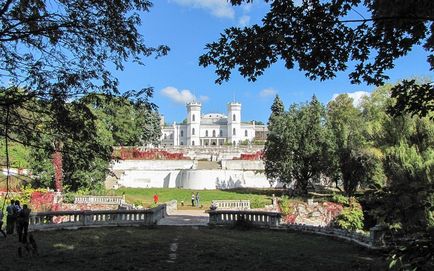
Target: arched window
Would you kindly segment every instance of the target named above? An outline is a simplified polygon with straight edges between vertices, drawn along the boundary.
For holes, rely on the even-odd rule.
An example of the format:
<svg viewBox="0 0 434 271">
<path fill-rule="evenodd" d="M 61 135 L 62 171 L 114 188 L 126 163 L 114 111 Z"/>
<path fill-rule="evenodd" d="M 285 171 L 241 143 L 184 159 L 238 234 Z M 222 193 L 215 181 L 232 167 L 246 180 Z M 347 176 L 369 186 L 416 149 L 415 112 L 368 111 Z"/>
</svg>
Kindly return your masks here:
<svg viewBox="0 0 434 271">
<path fill-rule="evenodd" d="M 213 137 L 216 137 L 216 131 L 214 129 L 212 135 L 213 133 Z"/>
<path fill-rule="evenodd" d="M 170 134 L 170 139 L 173 139 L 173 134 Z"/>
<path fill-rule="evenodd" d="M 245 131 L 245 137 L 249 136 L 248 135 L 248 131 L 246 129 Z"/>
<path fill-rule="evenodd" d="M 224 136 L 223 135 L 223 130 L 220 130 L 220 137 Z"/>
<path fill-rule="evenodd" d="M 193 123 L 195 120 L 195 115 L 193 113 L 192 118 Z"/>
<path fill-rule="evenodd" d="M 195 128 L 192 128 L 192 135 L 195 135 Z"/>
<path fill-rule="evenodd" d="M 180 145 L 184 145 L 184 143 L 182 142 L 180 142 Z"/>
<path fill-rule="evenodd" d="M 185 136 L 184 135 L 183 131 L 182 129 L 180 133 L 181 137 Z"/>
<path fill-rule="evenodd" d="M 167 139 L 167 135 L 165 133 L 164 135 L 164 139 Z"/>
<path fill-rule="evenodd" d="M 233 128 L 233 135 L 236 135 L 236 130 L 237 129 Z"/>
<path fill-rule="evenodd" d="M 236 143 L 237 142 L 233 141 L 233 145 L 236 145 Z"/>
<path fill-rule="evenodd" d="M 192 144 L 192 146 L 195 146 L 195 141 L 193 139 Z"/>
<path fill-rule="evenodd" d="M 237 115 L 233 114 L 233 121 L 236 121 L 236 116 Z"/>
<path fill-rule="evenodd" d="M 205 135 L 207 138 L 209 136 L 208 131 L 209 130 L 206 130 Z"/>
</svg>

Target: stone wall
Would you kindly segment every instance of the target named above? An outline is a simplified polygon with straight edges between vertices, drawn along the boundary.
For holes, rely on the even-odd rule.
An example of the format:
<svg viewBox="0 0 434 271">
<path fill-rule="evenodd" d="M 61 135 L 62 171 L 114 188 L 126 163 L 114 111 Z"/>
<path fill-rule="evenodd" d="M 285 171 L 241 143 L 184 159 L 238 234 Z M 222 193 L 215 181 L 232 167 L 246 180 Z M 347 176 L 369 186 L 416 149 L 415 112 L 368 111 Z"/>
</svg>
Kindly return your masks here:
<svg viewBox="0 0 434 271">
<path fill-rule="evenodd" d="M 263 161 L 261 160 L 256 160 L 252 161 L 246 160 L 223 160 L 221 161 L 222 169 L 235 170 L 265 170 L 265 165 Z"/>
<path fill-rule="evenodd" d="M 289 208 L 291 213 L 283 217 L 282 222 L 289 224 L 299 224 L 317 226 L 323 226 L 321 227 L 329 226 L 332 221 L 340 214 L 343 209 L 343 206 L 339 204 L 331 202 L 313 202 L 309 203 L 299 202 L 291 202 Z"/>
</svg>

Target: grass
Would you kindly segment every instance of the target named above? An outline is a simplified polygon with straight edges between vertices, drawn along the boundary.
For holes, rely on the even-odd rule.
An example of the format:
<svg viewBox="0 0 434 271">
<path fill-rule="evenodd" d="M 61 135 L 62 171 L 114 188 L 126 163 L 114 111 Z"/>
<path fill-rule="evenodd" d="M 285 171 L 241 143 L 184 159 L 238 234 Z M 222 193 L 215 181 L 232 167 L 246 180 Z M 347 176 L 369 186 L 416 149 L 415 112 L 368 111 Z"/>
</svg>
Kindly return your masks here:
<svg viewBox="0 0 434 271">
<path fill-rule="evenodd" d="M 250 200 L 252 208 L 256 208 L 271 204 L 271 197 L 261 189 L 250 189 L 242 190 L 244 189 L 228 190 L 195 190 L 171 188 L 122 188 L 111 191 L 117 195 L 125 194 L 127 202 L 132 203 L 139 202 L 144 204 L 144 206 L 148 206 L 152 204 L 153 200 L 153 195 L 157 192 L 160 202 L 166 202 L 172 200 L 178 200 L 178 209 L 186 209 L 191 208 L 191 197 L 192 193 L 199 192 L 200 198 L 200 203 L 204 208 L 208 208 L 211 204 L 211 200 Z M 184 202 L 184 207 L 180 206 L 182 201 Z"/>
<path fill-rule="evenodd" d="M 34 236 L 38 244 L 40 255 L 31 257 L 26 254 L 21 259 L 17 257 L 18 243 L 15 236 L 0 240 L 0 251 L 2 251 L 1 270 L 78 270 L 82 271 L 93 270 L 382 270 L 386 268 L 381 256 L 372 254 L 353 245 L 324 237 L 299 233 L 258 230 L 243 231 L 217 228 L 213 229 L 205 228 L 179 227 L 139 228 L 114 227 L 114 228 L 84 229 L 73 231 L 34 232 Z"/>
</svg>

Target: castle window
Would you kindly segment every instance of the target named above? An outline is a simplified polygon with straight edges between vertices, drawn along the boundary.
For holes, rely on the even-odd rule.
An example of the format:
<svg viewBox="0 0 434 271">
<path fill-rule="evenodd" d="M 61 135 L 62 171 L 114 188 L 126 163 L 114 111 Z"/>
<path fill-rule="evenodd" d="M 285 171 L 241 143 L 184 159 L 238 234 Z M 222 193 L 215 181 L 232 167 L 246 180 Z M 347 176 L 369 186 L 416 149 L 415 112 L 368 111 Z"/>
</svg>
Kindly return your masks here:
<svg viewBox="0 0 434 271">
<path fill-rule="evenodd" d="M 164 135 L 164 139 L 167 139 L 167 135 L 165 133 Z"/>
<path fill-rule="evenodd" d="M 214 129 L 212 135 L 213 133 L 213 137 L 216 137 L 216 131 Z"/>
<path fill-rule="evenodd" d="M 192 135 L 195 135 L 195 128 L 192 128 Z"/>
<path fill-rule="evenodd" d="M 183 131 L 182 129 L 180 133 L 181 137 L 185 136 L 184 135 Z"/>
<path fill-rule="evenodd" d="M 209 136 L 208 131 L 209 130 L 206 130 L 205 135 L 207 138 Z"/>
<path fill-rule="evenodd" d="M 193 123 L 195 120 L 195 115 L 193 113 L 192 118 Z"/>
<path fill-rule="evenodd" d="M 233 121 L 236 121 L 236 116 L 237 115 L 233 114 Z"/>
<path fill-rule="evenodd" d="M 245 131 L 245 137 L 249 136 L 248 135 L 248 131 L 246 129 Z"/>
<path fill-rule="evenodd" d="M 236 130 L 237 129 L 233 128 L 233 135 L 236 135 Z"/>
<path fill-rule="evenodd" d="M 195 146 L 195 141 L 193 139 L 192 144 L 192 146 Z"/>
</svg>

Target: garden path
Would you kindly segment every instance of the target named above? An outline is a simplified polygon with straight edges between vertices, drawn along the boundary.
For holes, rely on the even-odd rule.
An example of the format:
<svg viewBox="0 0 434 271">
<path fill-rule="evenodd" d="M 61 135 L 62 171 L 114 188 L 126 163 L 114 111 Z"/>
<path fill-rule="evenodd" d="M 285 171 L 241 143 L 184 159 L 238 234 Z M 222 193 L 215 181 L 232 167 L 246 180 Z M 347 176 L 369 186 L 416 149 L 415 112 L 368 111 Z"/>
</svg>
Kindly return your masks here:
<svg viewBox="0 0 434 271">
<path fill-rule="evenodd" d="M 173 210 L 170 215 L 168 215 L 159 221 L 157 225 L 180 226 L 207 226 L 209 219 L 209 215 L 203 210 Z"/>
</svg>

